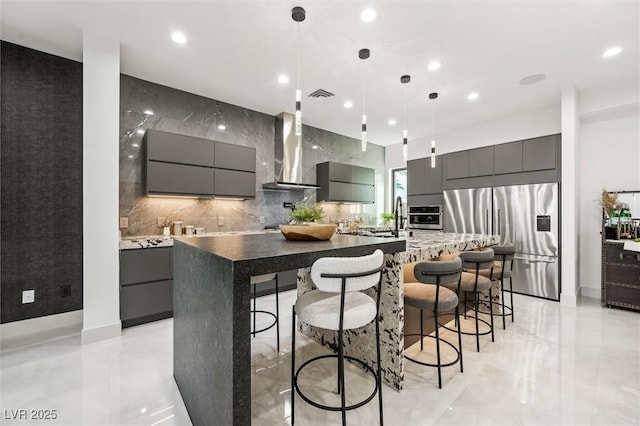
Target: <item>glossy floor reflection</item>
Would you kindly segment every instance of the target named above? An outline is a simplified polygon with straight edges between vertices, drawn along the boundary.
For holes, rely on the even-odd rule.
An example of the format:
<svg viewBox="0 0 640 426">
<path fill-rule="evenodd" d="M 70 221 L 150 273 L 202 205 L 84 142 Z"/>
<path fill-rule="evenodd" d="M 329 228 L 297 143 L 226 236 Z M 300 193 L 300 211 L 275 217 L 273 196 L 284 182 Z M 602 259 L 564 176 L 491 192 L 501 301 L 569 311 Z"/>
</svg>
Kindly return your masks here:
<svg viewBox="0 0 640 426">
<path fill-rule="evenodd" d="M 401 393 L 383 387 L 385 420 L 386 425 L 530 425 L 603 425 L 640 423 L 640 313 L 601 307 L 597 300 L 583 298 L 577 308 L 566 308 L 555 302 L 516 296 L 516 322 L 507 324 L 506 330 L 496 326 L 495 344 L 486 335 L 481 340 L 481 353 L 475 352 L 475 337 L 463 336 L 464 374 L 457 365 L 443 369 L 443 390 L 438 390 L 436 369 L 407 362 L 405 373 L 405 388 Z M 165 320 L 128 329 L 119 338 L 82 346 L 79 335 L 27 348 L 3 352 L 0 356 L 0 399 L 3 411 L 0 424 L 121 425 L 188 425 L 189 419 L 172 377 L 172 320 Z M 275 329 L 259 334 L 252 341 L 252 413 L 254 425 L 289 425 L 290 405 L 291 306 L 295 297 L 295 291 L 281 293 L 281 350 L 276 352 Z M 316 409 L 296 398 L 296 425 L 340 424 L 340 414 Z M 313 393 L 316 398 L 333 398 L 332 364 L 319 364 L 305 383 L 316 385 L 323 393 Z M 377 425 L 377 403 L 372 403 L 348 414 L 348 425 Z M 356 369 L 350 369 L 348 397 L 356 399 L 370 389 L 370 380 Z M 11 420 L 13 410 L 56 409 L 56 420 Z M 320 346 L 299 335 L 297 339 L 297 360 L 325 352 Z M 266 308 L 274 303 L 273 296 L 266 296 L 258 302 Z"/>
</svg>

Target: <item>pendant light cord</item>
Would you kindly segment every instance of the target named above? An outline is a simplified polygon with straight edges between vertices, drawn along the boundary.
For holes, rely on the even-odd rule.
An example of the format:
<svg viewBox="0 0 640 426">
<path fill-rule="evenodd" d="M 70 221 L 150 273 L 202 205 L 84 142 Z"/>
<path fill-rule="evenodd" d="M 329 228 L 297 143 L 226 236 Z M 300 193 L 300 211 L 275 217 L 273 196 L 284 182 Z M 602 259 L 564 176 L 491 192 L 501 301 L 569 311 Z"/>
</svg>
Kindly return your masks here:
<svg viewBox="0 0 640 426">
<path fill-rule="evenodd" d="M 299 32 L 300 22 L 297 22 L 297 73 L 297 89 L 300 90 L 300 41 Z"/>
</svg>

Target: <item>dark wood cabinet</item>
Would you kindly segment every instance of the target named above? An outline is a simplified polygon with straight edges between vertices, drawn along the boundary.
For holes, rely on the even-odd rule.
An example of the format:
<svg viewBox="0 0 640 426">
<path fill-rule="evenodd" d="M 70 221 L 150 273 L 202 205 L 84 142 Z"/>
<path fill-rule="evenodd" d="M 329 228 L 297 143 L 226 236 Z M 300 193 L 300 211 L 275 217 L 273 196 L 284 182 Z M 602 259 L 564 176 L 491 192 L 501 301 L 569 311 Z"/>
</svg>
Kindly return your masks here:
<svg viewBox="0 0 640 426">
<path fill-rule="evenodd" d="M 375 202 L 375 169 L 334 162 L 324 162 L 316 165 L 316 183 L 322 187 L 317 190 L 316 197 L 318 201 L 339 202 L 348 202 L 368 204 Z"/>
<path fill-rule="evenodd" d="M 631 309 L 640 310 L 640 253 L 623 250 L 624 241 L 603 240 L 602 247 L 602 287 L 601 289 L 602 303 L 610 307 L 617 306 Z"/>
<path fill-rule="evenodd" d="M 161 247 L 157 248 L 120 250 L 120 315 L 123 327 L 128 327 L 148 322 L 171 317 L 173 313 L 173 288 L 172 247 Z"/>
</svg>

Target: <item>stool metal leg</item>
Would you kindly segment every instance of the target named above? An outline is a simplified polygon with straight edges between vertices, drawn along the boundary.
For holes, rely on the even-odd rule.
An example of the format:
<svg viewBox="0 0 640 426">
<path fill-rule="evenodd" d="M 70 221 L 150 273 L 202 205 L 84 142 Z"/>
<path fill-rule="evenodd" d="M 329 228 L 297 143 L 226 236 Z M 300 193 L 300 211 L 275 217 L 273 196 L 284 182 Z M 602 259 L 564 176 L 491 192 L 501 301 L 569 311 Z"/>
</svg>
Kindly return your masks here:
<svg viewBox="0 0 640 426">
<path fill-rule="evenodd" d="M 462 341 L 460 327 L 457 327 L 457 329 L 460 357 L 460 369 L 461 373 L 463 372 L 462 345 Z M 455 313 L 457 319 L 459 315 L 459 305 L 457 305 L 455 309 Z"/>
<path fill-rule="evenodd" d="M 379 410 L 379 416 L 380 426 L 383 426 L 383 414 L 382 391 L 382 372 L 381 365 L 380 342 L 380 335 L 379 316 L 379 312 L 376 318 L 376 337 L 377 359 L 377 384 L 378 388 Z"/>
<path fill-rule="evenodd" d="M 295 325 L 296 323 L 296 319 L 295 304 L 292 308 L 292 348 L 291 371 L 291 399 L 290 403 L 291 407 L 291 426 L 295 425 L 294 424 L 294 418 L 295 396 L 296 392 L 295 387 L 296 387 L 295 378 L 295 337 L 296 329 Z"/>
<path fill-rule="evenodd" d="M 512 322 L 514 322 L 514 312 L 513 297 L 512 278 L 512 277 L 509 278 L 510 286 L 510 296 L 511 310 L 511 314 Z"/>
<path fill-rule="evenodd" d="M 344 387 L 344 359 L 343 336 L 343 331 L 341 326 L 339 333 L 339 358 L 338 370 L 340 381 L 339 386 L 339 390 L 341 390 L 341 404 L 342 422 L 343 426 L 346 426 L 346 393 Z"/>
<path fill-rule="evenodd" d="M 501 310 L 502 314 L 503 326 L 503 330 L 506 330 L 506 310 L 505 305 L 506 307 L 506 301 L 504 297 L 504 280 L 501 276 L 500 282 L 501 290 L 501 296 L 502 308 Z M 503 268 L 504 270 L 504 265 Z"/>
<path fill-rule="evenodd" d="M 278 296 L 279 292 L 278 283 L 278 277 L 276 273 L 275 282 L 275 287 L 276 309 L 276 322 L 277 344 L 277 350 L 279 353 L 280 347 L 280 343 L 279 322 L 279 300 Z"/>
<path fill-rule="evenodd" d="M 256 287 L 257 287 L 254 283 L 253 288 L 253 313 L 252 311 L 253 319 L 253 328 L 252 335 L 255 339 L 256 333 L 256 313 L 257 309 L 256 308 Z"/>
<path fill-rule="evenodd" d="M 490 304 L 489 312 L 490 310 L 490 320 L 491 326 L 490 324 L 491 330 L 491 336 L 492 342 L 495 342 L 494 337 L 494 326 L 493 311 L 492 290 L 490 286 L 489 290 Z"/>
<path fill-rule="evenodd" d="M 439 389 L 443 388 L 442 387 L 441 370 L 441 361 L 440 346 L 439 331 L 438 320 L 437 305 L 435 311 L 434 309 L 435 323 L 435 332 L 436 342 L 437 358 L 438 380 Z"/>
<path fill-rule="evenodd" d="M 424 310 L 420 309 L 420 344 L 421 352 L 423 349 L 423 339 L 424 335 L 423 330 L 423 311 Z"/>
<path fill-rule="evenodd" d="M 479 301 L 479 295 L 476 291 L 476 293 L 474 293 L 475 297 L 474 301 L 475 321 L 476 340 L 477 346 L 477 352 L 480 352 L 479 337 L 479 321 L 478 317 L 479 313 L 478 307 Z"/>
</svg>

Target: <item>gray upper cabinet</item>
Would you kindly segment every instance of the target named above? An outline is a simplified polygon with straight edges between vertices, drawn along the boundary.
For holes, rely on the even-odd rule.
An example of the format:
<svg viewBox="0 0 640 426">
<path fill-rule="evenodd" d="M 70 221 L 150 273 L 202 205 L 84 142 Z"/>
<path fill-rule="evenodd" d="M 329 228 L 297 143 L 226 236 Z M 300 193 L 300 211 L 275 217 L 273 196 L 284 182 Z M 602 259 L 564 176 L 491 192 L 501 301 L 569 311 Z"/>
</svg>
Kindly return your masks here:
<svg viewBox="0 0 640 426">
<path fill-rule="evenodd" d="M 436 167 L 432 169 L 430 157 L 407 161 L 407 195 L 412 195 L 435 194 L 442 193 L 442 184 L 443 156 L 436 156 Z"/>
<path fill-rule="evenodd" d="M 146 143 L 147 149 L 148 160 L 213 167 L 214 165 L 214 148 L 212 141 L 204 139 L 154 130 L 149 128 L 145 134 L 143 143 Z"/>
<path fill-rule="evenodd" d="M 255 198 L 256 184 L 255 173 L 234 170 L 214 169 L 215 185 L 214 194 L 217 196 L 247 198 Z"/>
<path fill-rule="evenodd" d="M 256 152 L 255 148 L 219 142 L 215 141 L 215 156 L 214 167 L 218 168 L 251 172 L 255 172 L 256 166 Z"/>
<path fill-rule="evenodd" d="M 494 171 L 494 146 L 490 146 L 486 147 L 469 150 L 468 164 L 469 162 L 468 171 L 468 177 L 477 177 L 493 175 Z"/>
<path fill-rule="evenodd" d="M 187 195 L 205 197 L 212 197 L 214 193 L 214 169 L 206 167 L 149 161 L 147 165 L 147 194 L 156 195 Z"/>
<path fill-rule="evenodd" d="M 182 196 L 186 195 L 204 198 L 218 196 L 226 197 L 255 198 L 255 148 L 241 146 L 149 129 L 144 135 L 145 163 L 145 190 L 147 195 Z"/>
<path fill-rule="evenodd" d="M 322 187 L 317 190 L 316 197 L 318 201 L 368 203 L 375 203 L 375 173 L 374 169 L 333 162 L 324 162 L 316 165 L 316 183 Z"/>
<path fill-rule="evenodd" d="M 522 140 L 517 142 L 507 143 L 494 146 L 495 150 L 494 161 L 494 174 L 500 174 L 523 172 L 523 144 Z"/>
<path fill-rule="evenodd" d="M 557 134 L 543 137 L 531 139 L 523 141 L 523 171 L 533 171 L 555 169 L 556 167 L 556 150 Z"/>
<path fill-rule="evenodd" d="M 462 151 L 458 152 L 450 153 L 446 155 L 447 171 L 446 175 L 448 179 L 454 179 L 465 178 L 469 176 L 469 151 Z"/>
</svg>

